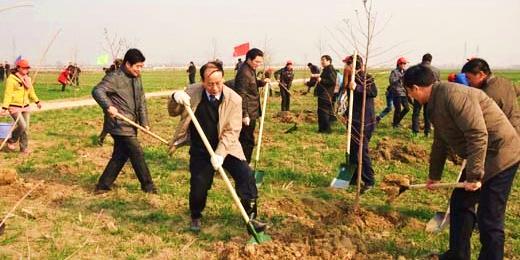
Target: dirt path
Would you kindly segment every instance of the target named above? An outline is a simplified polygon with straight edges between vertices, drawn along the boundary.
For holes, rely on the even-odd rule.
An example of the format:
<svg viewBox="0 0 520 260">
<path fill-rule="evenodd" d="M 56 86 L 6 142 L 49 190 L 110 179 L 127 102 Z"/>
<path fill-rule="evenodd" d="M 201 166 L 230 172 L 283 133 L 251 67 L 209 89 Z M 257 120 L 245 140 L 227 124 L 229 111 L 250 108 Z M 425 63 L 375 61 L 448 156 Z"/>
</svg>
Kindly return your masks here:
<svg viewBox="0 0 520 260">
<path fill-rule="evenodd" d="M 73 99 L 57 100 L 49 101 L 47 102 L 43 101 L 43 105 L 41 110 L 38 110 L 34 104 L 31 105 L 31 111 L 36 112 L 52 110 L 65 109 L 75 108 L 79 107 L 88 106 L 93 106 L 97 104 L 93 98 L 89 97 L 90 98 L 77 99 Z M 172 94 L 173 90 L 167 90 L 165 91 L 151 92 L 145 94 L 147 99 L 155 97 L 161 97 L 168 96 Z M 295 79 L 292 83 L 303 83 L 305 79 Z M 277 86 L 277 83 L 272 83 L 273 86 Z"/>
</svg>

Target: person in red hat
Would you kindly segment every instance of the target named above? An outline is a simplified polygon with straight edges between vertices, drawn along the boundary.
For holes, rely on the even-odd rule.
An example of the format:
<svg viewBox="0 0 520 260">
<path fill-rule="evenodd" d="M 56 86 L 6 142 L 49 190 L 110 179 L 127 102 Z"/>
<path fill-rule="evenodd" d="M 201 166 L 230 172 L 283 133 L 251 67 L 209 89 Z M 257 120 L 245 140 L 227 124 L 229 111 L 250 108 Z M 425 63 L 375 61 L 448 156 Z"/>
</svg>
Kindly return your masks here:
<svg viewBox="0 0 520 260">
<path fill-rule="evenodd" d="M 290 59 L 286 62 L 286 66 L 278 70 L 274 73 L 275 79 L 279 81 L 280 92 L 281 98 L 281 111 L 289 111 L 290 109 L 290 94 L 289 90 L 292 84 L 294 77 L 293 63 Z"/>
<path fill-rule="evenodd" d="M 29 110 L 29 106 L 32 102 L 36 103 L 38 108 L 41 108 L 42 104 L 36 94 L 29 74 L 30 67 L 29 62 L 25 59 L 21 59 L 16 62 L 15 72 L 10 74 L 5 83 L 4 97 L 2 107 L 2 112 L 4 113 L 8 112 L 15 121 L 18 117 L 19 119 L 16 127 L 12 133 L 10 138 L 7 142 L 7 149 L 14 151 L 16 148 L 16 143 L 19 142 L 20 152 L 24 154 L 28 154 L 28 131 L 30 114 Z"/>
<path fill-rule="evenodd" d="M 400 122 L 409 111 L 409 107 L 407 95 L 405 88 L 403 87 L 402 80 L 408 61 L 404 57 L 400 57 L 396 63 L 396 69 L 392 70 L 389 78 L 389 85 L 388 89 L 393 97 L 393 104 L 395 107 L 393 120 L 392 124 L 393 128 L 397 128 L 400 126 Z"/>
</svg>

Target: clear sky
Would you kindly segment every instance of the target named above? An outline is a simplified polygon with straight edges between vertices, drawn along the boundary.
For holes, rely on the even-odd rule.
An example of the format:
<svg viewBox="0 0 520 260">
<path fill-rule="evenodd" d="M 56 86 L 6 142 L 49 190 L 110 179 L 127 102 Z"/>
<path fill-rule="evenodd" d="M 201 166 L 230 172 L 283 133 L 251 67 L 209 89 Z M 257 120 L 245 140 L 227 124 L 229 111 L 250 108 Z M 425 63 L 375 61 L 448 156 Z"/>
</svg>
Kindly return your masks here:
<svg viewBox="0 0 520 260">
<path fill-rule="evenodd" d="M 95 64 L 97 56 L 106 52 L 102 46 L 105 42 L 103 29 L 107 28 L 111 34 L 115 33 L 143 51 L 149 64 L 184 64 L 192 60 L 199 64 L 212 58 L 214 53 L 228 65 L 234 62 L 232 56 L 233 46 L 248 41 L 254 46 L 269 51 L 273 65 L 291 59 L 297 63 L 318 62 L 320 54 L 330 54 L 336 63 L 348 52 L 352 51 L 352 44 L 337 30 L 347 28 L 342 19 L 356 20 L 355 10 L 362 10 L 362 0 L 265 0 L 259 1 L 229 0 L 89 0 L 33 0 L 34 6 L 8 10 L 1 12 L 0 39 L 0 59 L 11 61 L 20 54 L 37 63 L 49 41 L 58 29 L 63 29 L 45 59 L 45 64 L 54 65 L 75 60 L 82 65 Z M 373 53 L 384 53 L 372 59 L 372 65 L 393 65 L 397 57 L 404 55 L 413 63 L 418 62 L 424 52 L 431 52 L 434 58 L 433 63 L 442 66 L 461 66 L 465 57 L 477 55 L 488 60 L 492 67 L 520 66 L 520 0 L 375 0 L 374 5 L 377 12 L 377 28 L 384 29 L 375 40 Z M 0 0 L 0 7 L 22 2 Z"/>
</svg>

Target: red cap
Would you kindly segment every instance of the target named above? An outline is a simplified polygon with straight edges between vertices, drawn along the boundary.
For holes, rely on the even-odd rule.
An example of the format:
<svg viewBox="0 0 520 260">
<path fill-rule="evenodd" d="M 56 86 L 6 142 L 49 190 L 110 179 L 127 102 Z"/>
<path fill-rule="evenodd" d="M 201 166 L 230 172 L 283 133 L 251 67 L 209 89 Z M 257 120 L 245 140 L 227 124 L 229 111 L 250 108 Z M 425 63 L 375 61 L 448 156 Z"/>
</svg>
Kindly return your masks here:
<svg viewBox="0 0 520 260">
<path fill-rule="evenodd" d="M 350 55 L 348 56 L 346 56 L 342 61 L 346 63 L 347 62 L 350 60 L 352 60 L 352 56 Z"/>
<path fill-rule="evenodd" d="M 400 64 L 407 64 L 408 62 L 404 57 L 400 57 L 397 61 L 398 66 Z"/>
<path fill-rule="evenodd" d="M 286 65 L 292 64 L 291 65 L 293 64 L 292 60 L 287 60 Z"/>
<path fill-rule="evenodd" d="M 16 62 L 16 66 L 22 68 L 30 68 L 29 62 L 25 59 L 21 59 Z"/>
<path fill-rule="evenodd" d="M 448 76 L 448 81 L 451 82 L 455 82 L 456 80 L 456 73 L 450 73 Z"/>
</svg>

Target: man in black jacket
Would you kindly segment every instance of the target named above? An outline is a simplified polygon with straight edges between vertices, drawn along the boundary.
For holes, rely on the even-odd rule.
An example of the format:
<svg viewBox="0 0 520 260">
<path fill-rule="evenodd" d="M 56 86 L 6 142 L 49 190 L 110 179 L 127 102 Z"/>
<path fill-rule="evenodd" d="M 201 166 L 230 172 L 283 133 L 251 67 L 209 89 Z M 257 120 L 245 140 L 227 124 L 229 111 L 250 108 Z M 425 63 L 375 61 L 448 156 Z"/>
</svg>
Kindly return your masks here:
<svg viewBox="0 0 520 260">
<path fill-rule="evenodd" d="M 328 55 L 323 55 L 321 58 L 321 64 L 323 68 L 322 72 L 319 76 L 318 80 L 317 91 L 316 89 L 318 100 L 318 108 L 317 112 L 318 116 L 319 132 L 322 133 L 331 133 L 331 117 L 334 117 L 333 112 L 333 103 L 334 89 L 336 85 L 337 73 L 332 64 L 332 58 Z"/>
<path fill-rule="evenodd" d="M 193 62 L 191 60 L 188 68 L 186 72 L 189 73 L 189 84 L 193 84 L 195 83 L 196 69 L 196 68 Z"/>
<path fill-rule="evenodd" d="M 144 64 L 145 58 L 143 54 L 137 49 L 129 49 L 125 55 L 122 66 L 112 73 L 106 75 L 100 83 L 93 90 L 91 94 L 104 111 L 104 130 L 112 135 L 114 142 L 114 150 L 111 158 L 96 186 L 96 192 L 102 193 L 108 191 L 126 162 L 130 159 L 137 177 L 141 184 L 141 188 L 144 192 L 151 193 L 157 193 L 147 165 L 144 159 L 143 151 L 137 139 L 137 129 L 129 124 L 115 117 L 118 112 L 144 127 L 149 129 L 149 124 L 145 97 L 140 76 Z"/>
<path fill-rule="evenodd" d="M 310 78 L 305 84 L 308 88 L 306 93 L 305 94 L 309 93 L 312 87 L 316 86 L 319 77 L 320 71 L 319 67 L 311 63 L 308 63 L 307 65 L 311 73 L 311 77 Z M 314 75 L 318 75 L 319 76 L 314 76 Z"/>
<path fill-rule="evenodd" d="M 242 66 L 239 69 L 235 78 L 234 85 L 234 90 L 242 97 L 242 120 L 243 124 L 239 140 L 243 148 L 247 162 L 251 162 L 251 159 L 254 147 L 255 141 L 254 133 L 256 124 L 256 119 L 260 117 L 261 113 L 260 98 L 258 88 L 264 86 L 265 82 L 257 80 L 256 75 L 256 69 L 263 64 L 263 52 L 257 48 L 253 48 L 246 53 L 246 60 Z"/>
<path fill-rule="evenodd" d="M 373 77 L 362 70 L 363 66 L 363 59 L 358 55 L 357 58 L 355 78 L 353 111 L 352 118 L 352 129 L 351 138 L 352 142 L 350 147 L 349 162 L 357 166 L 355 173 L 357 173 L 358 157 L 358 152 L 360 144 L 361 120 L 363 96 L 363 92 L 366 91 L 365 113 L 362 158 L 362 180 L 363 184 L 361 191 L 363 193 L 375 186 L 374 171 L 371 165 L 371 160 L 369 154 L 369 142 L 375 129 L 376 121 L 374 99 L 377 95 L 377 87 Z M 352 69 L 353 57 L 351 56 L 346 59 L 346 64 Z M 354 174 L 350 182 L 351 186 L 357 184 L 357 174 Z M 345 76 L 344 81 L 346 86 L 348 86 L 349 78 Z M 366 86 L 364 85 L 366 76 Z"/>
<path fill-rule="evenodd" d="M 292 84 L 294 77 L 293 65 L 292 61 L 288 60 L 285 67 L 278 70 L 274 73 L 275 78 L 280 81 L 279 82 L 281 99 L 281 111 L 289 111 L 290 109 L 290 94 L 289 90 Z"/>
</svg>

